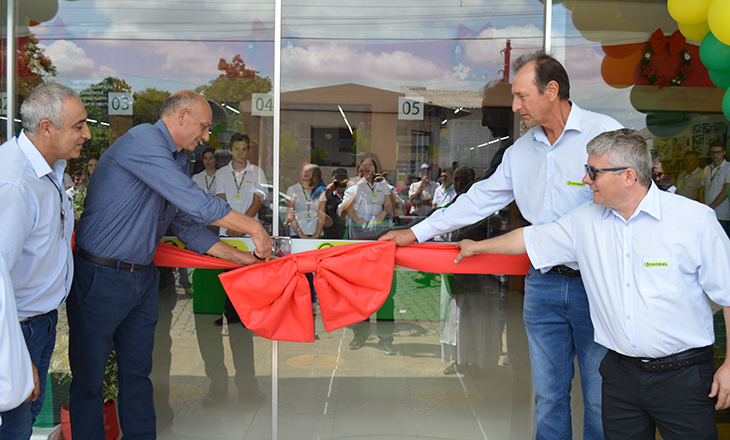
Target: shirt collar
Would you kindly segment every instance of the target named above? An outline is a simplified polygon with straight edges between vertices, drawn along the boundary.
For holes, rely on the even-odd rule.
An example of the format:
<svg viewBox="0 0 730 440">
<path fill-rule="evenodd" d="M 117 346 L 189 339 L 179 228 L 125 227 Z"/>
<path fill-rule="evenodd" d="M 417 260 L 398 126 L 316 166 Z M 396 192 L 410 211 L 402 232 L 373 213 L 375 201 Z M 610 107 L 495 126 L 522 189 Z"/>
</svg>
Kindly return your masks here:
<svg viewBox="0 0 730 440">
<path fill-rule="evenodd" d="M 41 178 L 46 175 L 52 173 L 56 174 L 57 179 L 62 182 L 64 172 L 66 165 L 66 160 L 59 160 L 53 163 L 53 167 L 51 167 L 33 143 L 26 135 L 24 130 L 22 130 L 16 141 L 21 151 L 25 154 L 38 178 Z"/>
<path fill-rule="evenodd" d="M 583 110 L 573 102 L 569 101 L 571 105 L 571 109 L 567 120 L 563 130 L 558 139 L 552 147 L 555 147 L 566 131 L 574 130 L 582 133 L 582 116 Z M 538 126 L 533 135 L 534 140 L 543 142 L 549 144 L 543 128 L 544 127 Z"/>
<path fill-rule="evenodd" d="M 160 130 L 167 141 L 168 145 L 167 145 L 171 152 L 176 156 L 178 152 L 177 148 L 171 136 L 167 127 L 161 118 L 154 125 Z"/>
<path fill-rule="evenodd" d="M 627 222 L 635 218 L 642 212 L 644 212 L 659 221 L 661 220 L 661 206 L 660 199 L 662 191 L 652 182 L 650 187 L 647 193 L 641 201 Z M 604 207 L 602 219 L 604 219 L 611 213 L 623 220 L 623 216 L 617 211 L 611 208 Z"/>
</svg>

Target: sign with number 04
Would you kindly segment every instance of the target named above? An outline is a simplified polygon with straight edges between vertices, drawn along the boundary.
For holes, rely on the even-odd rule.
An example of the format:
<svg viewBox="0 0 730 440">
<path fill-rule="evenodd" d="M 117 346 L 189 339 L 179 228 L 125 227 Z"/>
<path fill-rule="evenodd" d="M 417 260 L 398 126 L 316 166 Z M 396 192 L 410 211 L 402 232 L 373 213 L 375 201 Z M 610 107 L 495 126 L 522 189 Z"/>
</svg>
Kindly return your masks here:
<svg viewBox="0 0 730 440">
<path fill-rule="evenodd" d="M 133 115 L 133 97 L 131 93 L 108 92 L 108 111 L 109 115 Z"/>
<path fill-rule="evenodd" d="M 424 116 L 423 99 L 408 97 L 398 97 L 398 120 L 423 120 Z"/>
<path fill-rule="evenodd" d="M 273 116 L 273 95 L 266 93 L 252 93 L 252 110 L 251 112 L 253 116 Z"/>
</svg>

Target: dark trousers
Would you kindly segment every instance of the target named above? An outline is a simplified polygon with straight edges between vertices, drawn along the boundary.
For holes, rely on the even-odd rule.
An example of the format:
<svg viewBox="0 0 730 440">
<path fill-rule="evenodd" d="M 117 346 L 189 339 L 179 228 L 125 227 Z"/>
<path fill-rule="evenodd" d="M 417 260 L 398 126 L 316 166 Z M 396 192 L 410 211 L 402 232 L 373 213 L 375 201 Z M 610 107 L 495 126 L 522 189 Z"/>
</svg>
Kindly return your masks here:
<svg viewBox="0 0 730 440">
<path fill-rule="evenodd" d="M 609 351 L 601 363 L 600 372 L 603 379 L 602 390 L 602 414 L 605 440 L 654 440 L 656 427 L 665 440 L 685 440 L 718 439 L 718 433 L 715 422 L 715 412 L 714 407 L 716 400 L 708 398 L 714 375 L 714 366 L 712 358 L 705 362 L 675 370 L 656 372 L 645 371 L 637 366 L 623 361 L 617 353 Z"/>
<path fill-rule="evenodd" d="M 159 309 L 159 270 L 152 264 L 135 272 L 124 271 L 95 264 L 76 255 L 73 287 L 67 301 L 67 309 L 69 325 L 69 358 L 73 376 L 70 392 L 70 413 L 73 438 L 89 440 L 105 440 L 102 403 L 102 383 L 109 354 L 113 343 L 116 351 L 119 383 L 118 408 L 120 423 L 125 439 L 156 439 L 156 422 L 152 383 L 149 377 L 152 367 L 152 354 Z"/>
</svg>

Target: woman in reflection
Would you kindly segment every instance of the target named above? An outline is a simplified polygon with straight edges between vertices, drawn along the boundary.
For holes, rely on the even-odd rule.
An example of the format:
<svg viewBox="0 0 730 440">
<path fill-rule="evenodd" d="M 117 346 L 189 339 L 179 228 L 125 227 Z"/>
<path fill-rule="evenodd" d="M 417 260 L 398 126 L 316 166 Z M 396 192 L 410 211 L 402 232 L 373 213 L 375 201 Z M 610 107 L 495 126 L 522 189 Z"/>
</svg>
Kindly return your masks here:
<svg viewBox="0 0 730 440">
<path fill-rule="evenodd" d="M 96 165 L 98 163 L 98 159 L 93 157 L 88 160 L 86 167 L 84 169 L 85 178 L 86 182 L 88 182 L 92 175 Z"/>
<path fill-rule="evenodd" d="M 321 178 L 321 170 L 316 164 L 305 164 L 302 168 L 300 182 L 288 188 L 287 193 L 289 200 L 287 200 L 287 224 L 290 225 L 291 233 L 292 238 L 298 238 L 309 239 L 318 238 L 321 234 L 324 224 L 319 215 L 319 199 L 326 187 Z"/>
<path fill-rule="evenodd" d="M 217 169 L 217 162 L 215 156 L 215 150 L 212 148 L 206 148 L 203 152 L 202 157 L 202 161 L 205 168 L 202 172 L 195 174 L 192 178 L 200 188 L 208 194 L 215 195 L 215 176 Z"/>
<path fill-rule="evenodd" d="M 366 230 L 372 230 L 377 225 L 387 220 L 393 211 L 393 196 L 383 175 L 378 173 L 377 165 L 373 157 L 368 156 L 362 159 L 358 167 L 360 178 L 357 184 L 350 186 L 345 192 L 339 213 L 340 218 L 347 219 L 349 238 L 353 238 Z M 354 223 L 358 227 L 352 227 Z"/>
</svg>

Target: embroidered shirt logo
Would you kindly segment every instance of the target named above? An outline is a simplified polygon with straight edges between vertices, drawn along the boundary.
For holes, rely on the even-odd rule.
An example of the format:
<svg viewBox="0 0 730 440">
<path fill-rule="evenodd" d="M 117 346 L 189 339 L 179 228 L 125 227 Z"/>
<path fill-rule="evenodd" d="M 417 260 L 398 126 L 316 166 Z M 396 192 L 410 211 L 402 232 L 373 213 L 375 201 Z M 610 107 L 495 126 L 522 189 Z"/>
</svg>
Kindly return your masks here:
<svg viewBox="0 0 730 440">
<path fill-rule="evenodd" d="M 666 262 L 644 262 L 644 267 L 650 268 L 653 267 L 667 267 L 670 265 Z"/>
<path fill-rule="evenodd" d="M 567 186 L 580 187 L 584 187 L 587 185 L 581 182 L 571 181 L 569 180 L 565 182 Z"/>
</svg>

